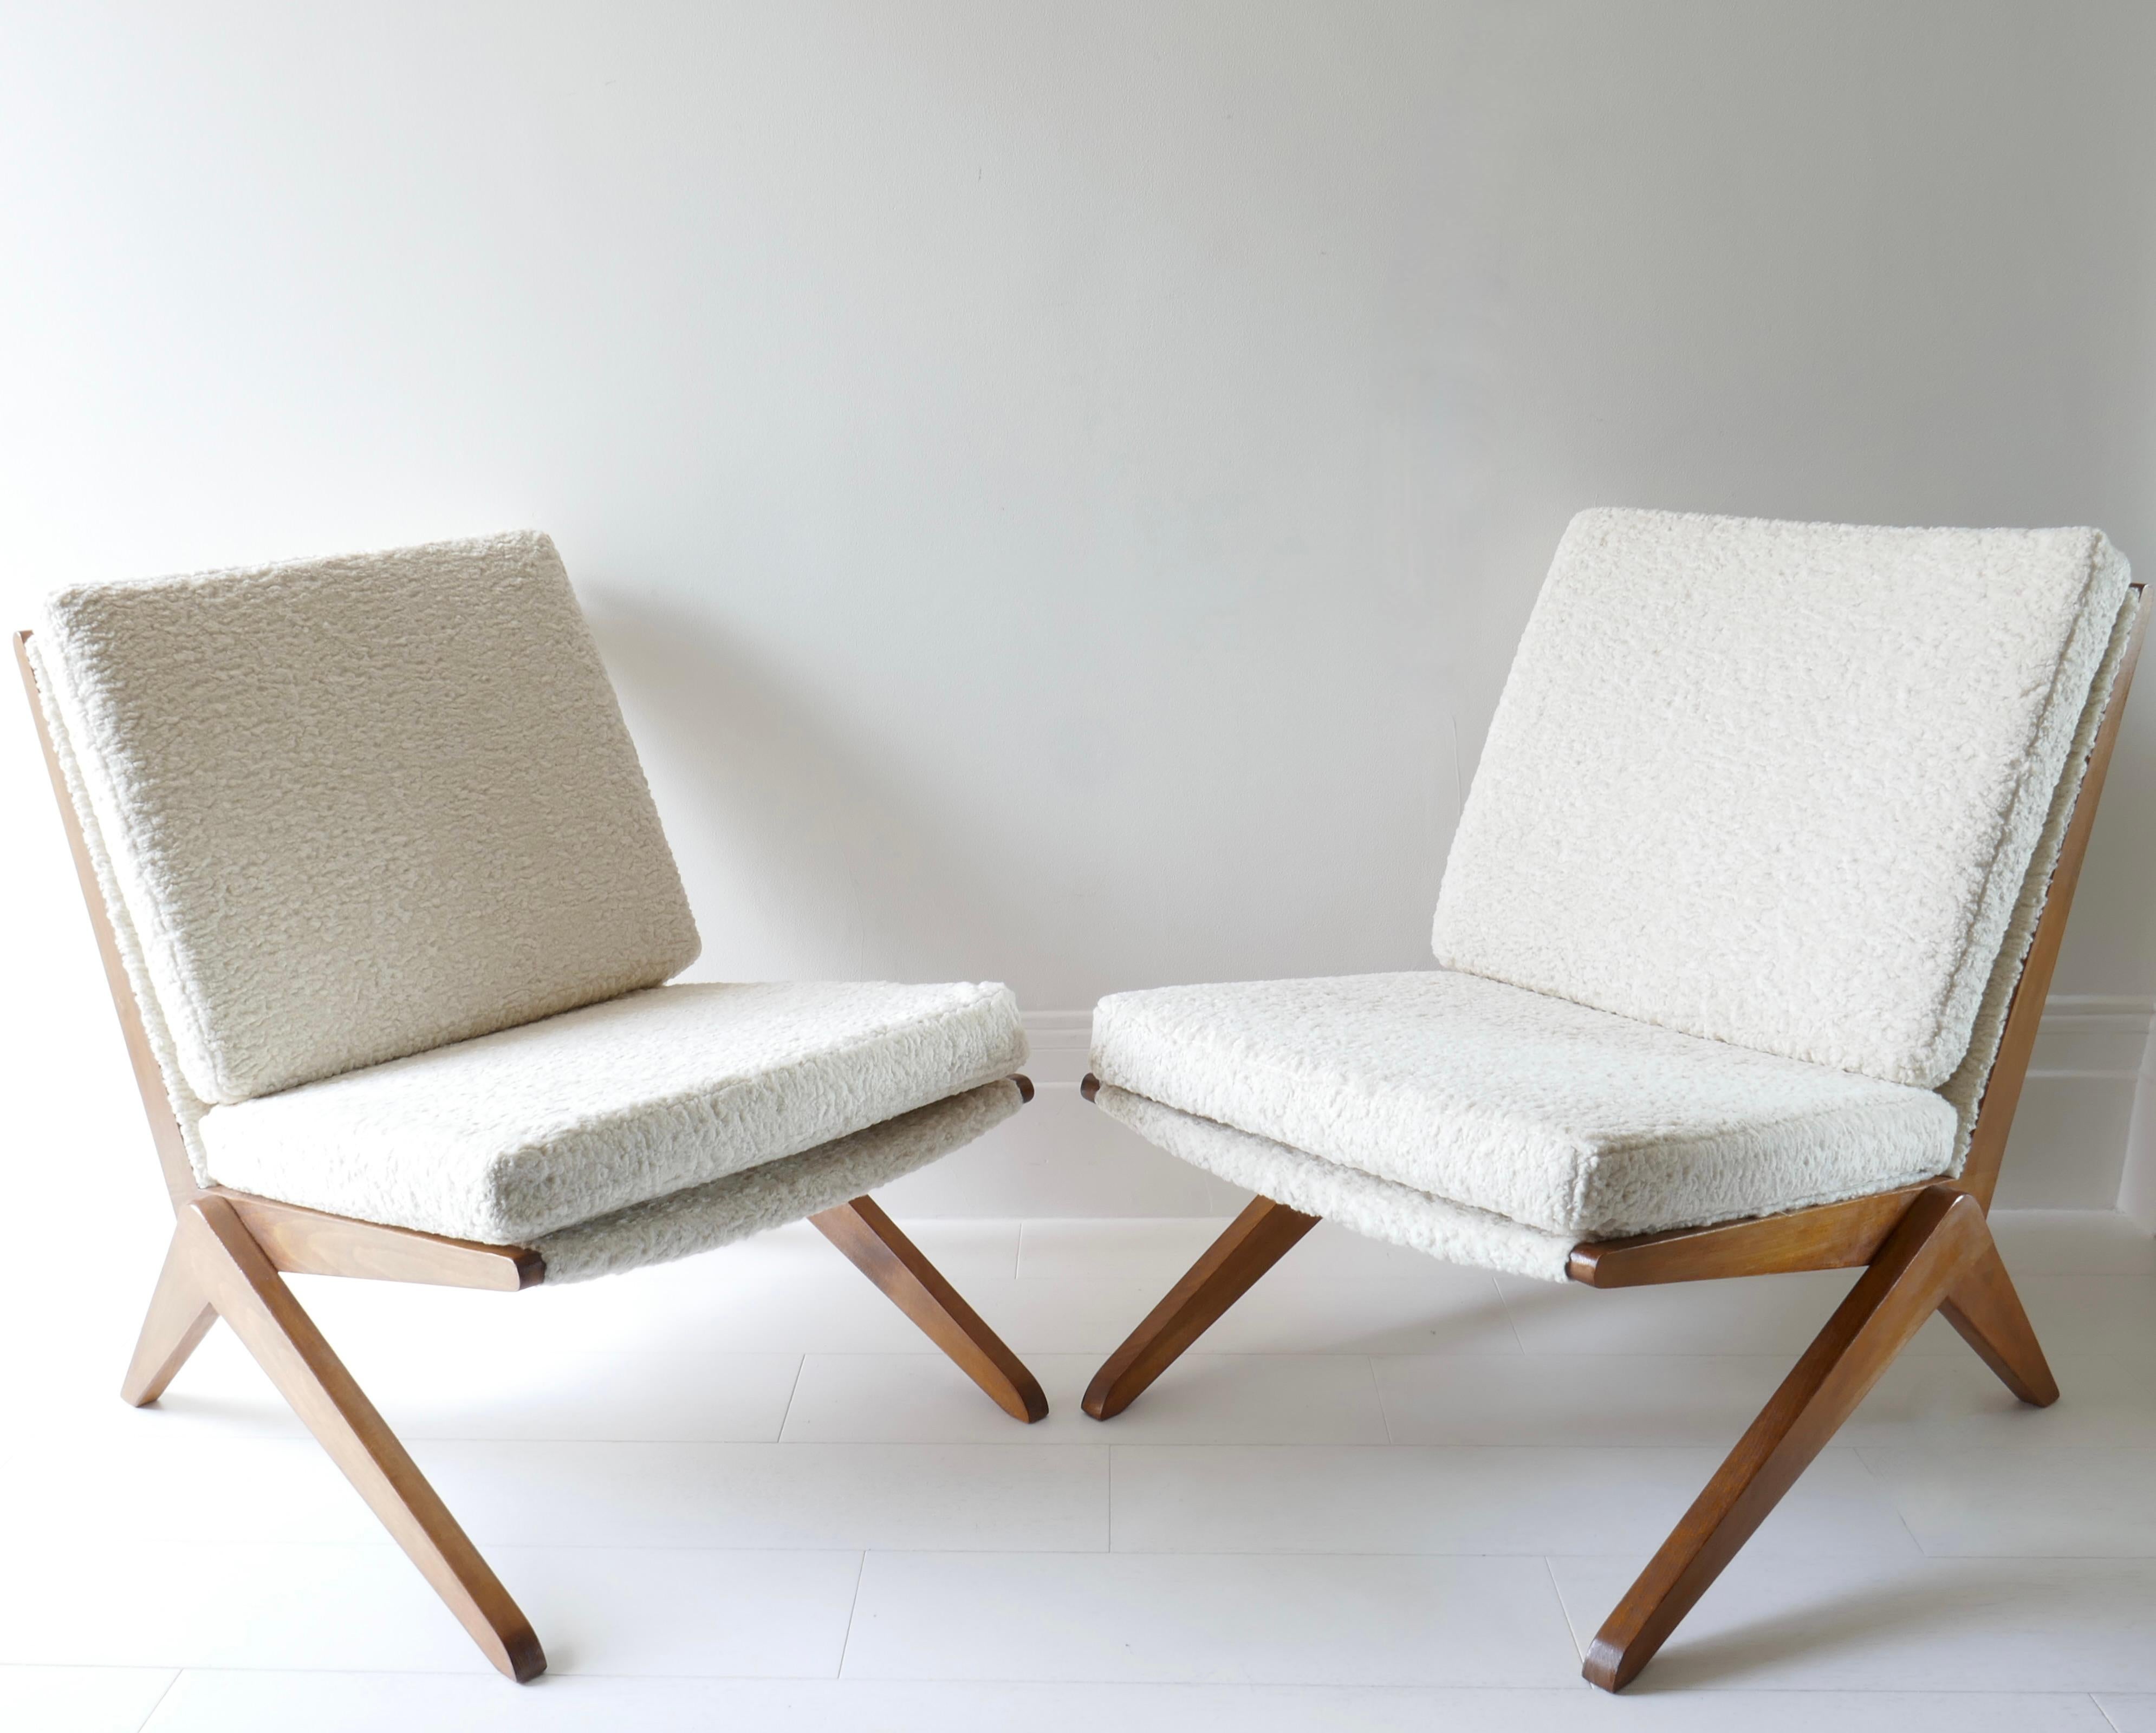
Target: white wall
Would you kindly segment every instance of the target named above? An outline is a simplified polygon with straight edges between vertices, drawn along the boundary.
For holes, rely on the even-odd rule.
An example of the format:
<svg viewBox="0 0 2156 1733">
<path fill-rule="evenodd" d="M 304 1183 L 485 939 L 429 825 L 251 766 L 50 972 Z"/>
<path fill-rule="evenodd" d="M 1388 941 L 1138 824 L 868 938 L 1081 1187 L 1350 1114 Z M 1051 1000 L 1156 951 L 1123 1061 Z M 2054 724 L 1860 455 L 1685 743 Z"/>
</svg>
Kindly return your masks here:
<svg viewBox="0 0 2156 1733">
<path fill-rule="evenodd" d="M 0 587 L 10 623 L 49 585 L 537 524 L 561 542 L 620 685 L 705 931 L 706 973 L 1002 977 L 1038 1012 L 1073 1013 L 1111 987 L 1196 978 L 1416 966 L 1458 801 L 1540 572 L 1568 513 L 1594 501 L 1897 522 L 2095 522 L 2156 572 L 2155 8 L 2121 4 L 773 4 L 52 7 L 0 13 Z M 2156 982 L 2156 922 L 2145 888 L 2156 814 L 2156 698 L 2131 716 L 2057 987 L 2086 1023 L 2063 1023 L 2006 1186 L 2019 1202 L 2108 1202 Z M 0 895 L 16 937 L 0 1049 L 12 1099 L 91 1093 L 66 1136 L 136 1161 L 110 1025 L 19 713 L 0 729 L 8 811 Z M 1110 1143 L 1065 1092 L 991 1149 L 916 1184 L 922 1208 L 1213 1207 L 1206 1185 Z"/>
</svg>

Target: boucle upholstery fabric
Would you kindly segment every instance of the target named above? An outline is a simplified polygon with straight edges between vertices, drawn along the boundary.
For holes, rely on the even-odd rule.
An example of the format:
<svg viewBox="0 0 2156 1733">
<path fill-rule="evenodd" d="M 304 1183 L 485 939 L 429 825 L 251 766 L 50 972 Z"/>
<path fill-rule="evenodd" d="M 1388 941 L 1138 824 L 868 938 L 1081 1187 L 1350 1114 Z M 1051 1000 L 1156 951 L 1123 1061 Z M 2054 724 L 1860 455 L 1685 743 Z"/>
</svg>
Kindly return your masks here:
<svg viewBox="0 0 2156 1733">
<path fill-rule="evenodd" d="M 123 905 L 187 1089 L 205 1103 L 235 1103 L 658 983 L 695 958 L 693 922 L 619 708 L 551 541 L 528 534 L 134 583 L 81 585 L 52 596 L 37 642 Z"/>
<path fill-rule="evenodd" d="M 2138 593 L 2130 590 L 2117 616 L 2105 656 L 2092 686 L 2061 778 L 1975 1019 L 1969 1049 L 1958 1069 L 1938 1091 L 1956 1110 L 1960 1127 L 1953 1173 L 1958 1174 L 1970 1143 L 1978 1110 L 2003 1036 L 2007 1015 L 2045 905 L 2050 884 L 2087 771 L 2088 760 L 2142 604 Z"/>
<path fill-rule="evenodd" d="M 88 794 L 67 725 L 54 700 L 57 677 L 44 658 L 44 634 L 33 633 L 26 649 L 38 683 L 40 705 L 68 796 L 83 833 L 102 900 L 141 1022 L 180 1131 L 196 1182 L 208 1185 L 207 1158 L 198 1127 L 208 1106 L 192 1093 L 181 1073 L 171 1032 L 161 1011 L 139 939 L 121 892 L 110 853 Z"/>
<path fill-rule="evenodd" d="M 1568 529 L 1520 645 L 1452 846 L 1433 929 L 1440 963 L 1684 1032 L 1929 1090 L 1947 1082 L 1964 1058 L 2127 586 L 2127 566 L 2098 531 L 1853 528 L 1627 510 L 1589 510 Z"/>
<path fill-rule="evenodd" d="M 516 1243 L 807 1150 L 1009 1074 L 1024 1062 L 1026 1041 L 1009 990 L 997 984 L 763 983 L 675 985 L 654 988 L 255 1100 L 213 1108 L 200 1126 L 217 1183 L 339 1213 L 476 1240 Z"/>
<path fill-rule="evenodd" d="M 1229 1182 L 1306 1213 L 1320 1216 L 1369 1237 L 1419 1250 L 1447 1262 L 1553 1281 L 1567 1280 L 1567 1262 L 1575 1236 L 1552 1233 L 1380 1178 L 1105 1084 L 1096 1095 L 1096 1105 L 1159 1148 Z"/>
<path fill-rule="evenodd" d="M 544 1258 L 548 1284 L 583 1280 L 690 1256 L 829 1208 L 890 1182 L 974 1140 L 1017 1111 L 1024 1099 L 1017 1085 L 1007 1079 L 963 1093 L 798 1155 L 629 1207 L 540 1238 L 531 1243 Z"/>
<path fill-rule="evenodd" d="M 1845 1197 L 1939 1175 L 1954 1157 L 1955 1112 L 1935 1093 L 1682 1033 L 1466 973 L 1435 972 L 1166 988 L 1109 996 L 1096 1008 L 1091 1069 L 1103 1083 L 1278 1145 L 1551 1234 L 1593 1239 L 1702 1223 Z"/>
</svg>

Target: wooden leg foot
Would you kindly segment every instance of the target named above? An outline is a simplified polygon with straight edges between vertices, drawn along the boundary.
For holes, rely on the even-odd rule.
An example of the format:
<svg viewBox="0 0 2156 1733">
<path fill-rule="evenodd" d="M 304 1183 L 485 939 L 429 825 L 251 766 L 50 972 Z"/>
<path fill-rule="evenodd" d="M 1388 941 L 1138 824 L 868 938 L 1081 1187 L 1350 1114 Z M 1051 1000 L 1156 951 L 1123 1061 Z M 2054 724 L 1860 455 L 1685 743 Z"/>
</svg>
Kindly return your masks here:
<svg viewBox="0 0 2156 1733">
<path fill-rule="evenodd" d="M 1260 1197 L 1255 1199 L 1097 1372 L 1083 1399 L 1083 1411 L 1097 1420 L 1106 1420 L 1122 1412 L 1306 1233 L 1320 1219 Z"/>
<path fill-rule="evenodd" d="M 177 1231 L 168 1250 L 121 1388 L 122 1398 L 132 1406 L 142 1407 L 158 1399 L 216 1321 L 217 1314 L 193 1271 Z"/>
<path fill-rule="evenodd" d="M 1593 1641 L 1584 1670 L 1589 1682 L 1614 1692 L 1636 1675 L 1870 1390 L 1900 1350 L 1948 1295 L 1958 1290 L 1990 1240 L 1980 1207 L 1973 1197 L 1943 1187 L 1921 1193 L 1858 1282 Z"/>
<path fill-rule="evenodd" d="M 193 1278 L 311 1430 L 496 1668 L 521 1684 L 545 1670 L 545 1656 L 528 1622 L 290 1292 L 228 1202 L 208 1196 L 185 1205 L 177 1239 Z"/>
<path fill-rule="evenodd" d="M 2059 1388 L 1985 1223 L 1979 1223 L 1983 1238 L 1969 1266 L 1940 1305 L 1941 1312 L 2019 1399 L 2038 1407 L 2047 1406 L 2058 1400 Z"/>
<path fill-rule="evenodd" d="M 1014 1418 L 1029 1423 L 1045 1418 L 1049 1410 L 1045 1396 L 1032 1373 L 872 1200 L 863 1197 L 810 1218 L 812 1223 L 897 1305 L 998 1405 Z"/>
</svg>

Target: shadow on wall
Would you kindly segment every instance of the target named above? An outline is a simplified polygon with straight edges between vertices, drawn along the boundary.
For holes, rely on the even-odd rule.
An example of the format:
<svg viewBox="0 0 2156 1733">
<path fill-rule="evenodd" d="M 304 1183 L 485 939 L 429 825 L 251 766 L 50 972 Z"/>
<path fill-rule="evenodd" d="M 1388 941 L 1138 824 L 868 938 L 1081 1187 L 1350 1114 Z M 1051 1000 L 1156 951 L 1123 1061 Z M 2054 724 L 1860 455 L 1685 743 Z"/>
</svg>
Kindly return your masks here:
<svg viewBox="0 0 2156 1733">
<path fill-rule="evenodd" d="M 703 954 L 689 978 L 1006 978 L 1012 913 L 1003 893 L 932 813 L 932 799 L 907 799 L 905 767 L 819 720 L 817 706 L 704 618 L 649 594 L 600 589 L 585 596 L 587 614 L 634 736 L 704 937 Z"/>
</svg>

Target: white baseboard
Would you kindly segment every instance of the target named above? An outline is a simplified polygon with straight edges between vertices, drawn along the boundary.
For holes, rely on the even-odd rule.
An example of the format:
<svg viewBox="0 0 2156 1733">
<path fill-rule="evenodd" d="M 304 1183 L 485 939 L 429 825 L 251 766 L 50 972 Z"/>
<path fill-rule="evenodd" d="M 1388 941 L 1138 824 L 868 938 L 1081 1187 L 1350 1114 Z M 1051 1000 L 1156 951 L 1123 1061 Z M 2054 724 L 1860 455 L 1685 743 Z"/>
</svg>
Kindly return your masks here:
<svg viewBox="0 0 2156 1733">
<path fill-rule="evenodd" d="M 889 1187 L 885 1198 L 894 1212 L 916 1217 L 1011 1217 L 1219 1216 L 1238 1209 L 1247 1195 L 1162 1153 L 1091 1108 L 1079 1096 L 1090 1033 L 1090 1011 L 1053 1011 L 1026 1014 L 1036 1099 L 1026 1110 L 974 1145 Z M 2015 1209 L 2123 1210 L 2156 1230 L 2156 1088 L 2143 1089 L 2156 998 L 2056 994 L 2049 999 L 1999 1184 L 1999 1206 Z"/>
<path fill-rule="evenodd" d="M 2156 1234 L 2156 1018 L 2152 1016 L 2141 1059 L 2117 1199 L 2118 1209 L 2144 1230 Z"/>
<path fill-rule="evenodd" d="M 2148 997 L 2060 994 L 2049 998 L 2001 1174 L 1997 1201 L 2000 1207 L 2110 1210 L 2119 1207 L 2135 1107 L 2156 1011 L 2156 1001 Z"/>
</svg>

